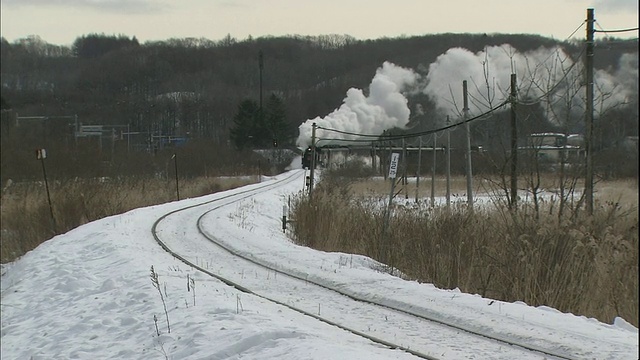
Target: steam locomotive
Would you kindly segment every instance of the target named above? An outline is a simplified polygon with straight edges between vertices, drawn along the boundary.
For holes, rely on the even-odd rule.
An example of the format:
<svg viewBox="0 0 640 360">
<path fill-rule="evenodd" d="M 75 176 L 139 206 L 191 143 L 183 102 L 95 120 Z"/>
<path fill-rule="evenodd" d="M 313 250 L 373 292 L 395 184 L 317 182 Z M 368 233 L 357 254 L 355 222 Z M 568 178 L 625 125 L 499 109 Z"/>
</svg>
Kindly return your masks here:
<svg viewBox="0 0 640 360">
<path fill-rule="evenodd" d="M 305 169 L 310 169 L 312 165 L 313 151 L 313 150 L 311 146 L 309 146 L 304 152 L 302 158 L 302 168 Z M 316 168 L 321 162 L 320 160 L 321 150 L 320 148 L 316 148 L 315 164 Z"/>
</svg>

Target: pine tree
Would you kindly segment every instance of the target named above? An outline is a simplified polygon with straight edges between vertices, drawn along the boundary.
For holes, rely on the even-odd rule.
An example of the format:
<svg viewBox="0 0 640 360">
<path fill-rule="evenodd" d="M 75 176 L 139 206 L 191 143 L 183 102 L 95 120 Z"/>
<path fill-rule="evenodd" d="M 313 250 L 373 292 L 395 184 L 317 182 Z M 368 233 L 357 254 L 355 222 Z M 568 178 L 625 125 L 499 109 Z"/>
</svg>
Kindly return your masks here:
<svg viewBox="0 0 640 360">
<path fill-rule="evenodd" d="M 268 100 L 265 112 L 265 122 L 267 126 L 267 130 L 271 137 L 271 143 L 275 146 L 281 146 L 290 144 L 295 132 L 295 131 L 286 119 L 286 109 L 283 100 L 275 94 L 272 94 Z"/>
<path fill-rule="evenodd" d="M 247 147 L 254 147 L 256 143 L 254 136 L 258 130 L 259 116 L 260 109 L 256 101 L 249 99 L 244 99 L 238 106 L 238 111 L 234 118 L 234 125 L 230 132 L 231 139 L 236 147 L 241 150 Z"/>
<path fill-rule="evenodd" d="M 234 118 L 234 125 L 231 131 L 231 139 L 238 149 L 243 149 L 247 147 L 260 148 L 289 145 L 295 135 L 295 129 L 290 123 L 286 121 L 286 109 L 283 100 L 273 93 L 269 98 L 262 112 L 256 101 L 249 99 L 243 100 L 238 107 L 238 111 Z"/>
</svg>

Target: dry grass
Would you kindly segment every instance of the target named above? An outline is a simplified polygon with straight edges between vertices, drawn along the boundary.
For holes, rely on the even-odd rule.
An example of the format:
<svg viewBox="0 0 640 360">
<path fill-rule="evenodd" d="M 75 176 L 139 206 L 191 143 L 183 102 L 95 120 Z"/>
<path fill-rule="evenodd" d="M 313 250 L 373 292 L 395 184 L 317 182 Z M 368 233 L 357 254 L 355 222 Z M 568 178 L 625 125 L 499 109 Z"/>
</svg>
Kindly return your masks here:
<svg viewBox="0 0 640 360">
<path fill-rule="evenodd" d="M 557 200 L 545 200 L 538 209 L 522 202 L 517 212 L 511 212 L 500 202 L 478 207 L 471 213 L 463 203 L 455 203 L 451 208 L 431 207 L 424 201 L 394 208 L 389 237 L 382 238 L 385 199 L 388 195 L 389 183 L 379 180 L 350 182 L 323 175 L 323 182 L 317 187 L 312 204 L 305 198 L 298 198 L 294 209 L 295 220 L 293 232 L 294 241 L 322 250 L 364 254 L 386 262 L 416 280 L 432 283 L 441 288 L 459 288 L 463 291 L 506 301 L 523 301 L 531 305 L 547 305 L 563 311 L 593 317 L 610 324 L 617 315 L 638 326 L 638 190 L 636 181 L 599 182 L 596 186 L 596 203 L 593 217 L 574 211 L 564 216 L 557 213 Z M 465 180 L 459 178 L 452 186 L 452 192 L 466 190 Z M 422 197 L 430 195 L 430 183 L 426 180 Z M 543 184 L 552 188 L 555 180 L 550 176 Z M 477 181 L 479 194 L 488 181 Z M 443 187 L 436 187 L 436 196 L 444 196 Z"/>
<path fill-rule="evenodd" d="M 54 230 L 47 199 L 44 184 L 35 182 L 14 184 L 3 190 L 1 208 L 2 228 L 0 238 L 0 259 L 2 263 L 10 262 L 36 247 L 54 235 L 62 233 L 81 225 L 98 219 L 128 211 L 136 208 L 158 204 L 176 200 L 176 182 L 162 179 L 127 178 L 118 180 L 71 180 L 61 183 L 50 183 L 51 198 L 56 226 Z M 179 180 L 180 198 L 186 198 L 200 196 L 241 186 L 258 181 L 256 177 L 224 178 L 203 177 L 201 178 Z"/>
<path fill-rule="evenodd" d="M 432 184 L 431 175 L 421 177 L 416 185 L 416 177 L 409 177 L 404 184 L 399 178 L 396 188 L 396 192 L 411 199 L 415 198 L 417 189 L 417 197 L 421 199 L 430 197 Z M 389 181 L 381 177 L 358 179 L 350 184 L 354 194 L 358 196 L 375 196 L 388 195 L 390 185 Z M 634 190 L 637 194 L 637 185 L 634 180 L 616 180 L 596 184 L 596 192 L 605 193 L 609 196 L 617 194 L 625 194 L 630 195 Z M 499 184 L 499 179 L 495 177 L 474 176 L 473 183 L 473 187 L 474 195 L 485 195 L 494 194 Z M 467 183 L 465 176 L 453 176 L 450 180 L 450 190 L 452 195 L 462 196 L 466 196 Z M 434 195 L 442 197 L 446 196 L 446 178 L 440 175 L 435 177 L 434 186 Z M 547 174 L 542 176 L 541 181 L 541 189 L 550 189 L 557 188 L 558 182 L 557 178 Z M 525 179 L 521 178 L 519 184 L 519 188 L 526 187 Z M 581 190 L 583 181 L 580 178 L 577 183 L 578 188 Z"/>
</svg>

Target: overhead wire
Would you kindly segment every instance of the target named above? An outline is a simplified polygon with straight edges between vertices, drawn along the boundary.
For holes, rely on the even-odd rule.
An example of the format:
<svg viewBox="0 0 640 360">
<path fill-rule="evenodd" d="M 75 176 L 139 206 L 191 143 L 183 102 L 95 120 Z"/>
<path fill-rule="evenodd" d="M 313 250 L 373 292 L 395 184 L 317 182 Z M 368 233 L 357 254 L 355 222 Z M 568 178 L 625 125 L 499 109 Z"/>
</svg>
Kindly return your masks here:
<svg viewBox="0 0 640 360">
<path fill-rule="evenodd" d="M 638 31 L 640 28 L 636 27 L 635 28 L 617 29 L 612 29 L 606 30 L 601 27 L 596 20 L 596 24 L 599 28 L 600 26 L 600 30 L 596 29 L 594 29 L 594 32 L 600 32 L 608 34 L 609 33 L 618 33 L 625 32 Z"/>
<path fill-rule="evenodd" d="M 506 100 L 498 105 L 479 115 L 439 128 L 413 133 L 392 135 L 376 134 L 366 134 L 351 132 L 318 126 L 317 129 L 333 132 L 345 135 L 374 138 L 372 139 L 344 139 L 320 138 L 317 140 L 326 140 L 348 142 L 360 142 L 383 141 L 406 139 L 413 138 L 436 133 L 453 128 L 466 123 L 481 119 L 494 112 L 510 102 L 510 100 Z"/>
</svg>

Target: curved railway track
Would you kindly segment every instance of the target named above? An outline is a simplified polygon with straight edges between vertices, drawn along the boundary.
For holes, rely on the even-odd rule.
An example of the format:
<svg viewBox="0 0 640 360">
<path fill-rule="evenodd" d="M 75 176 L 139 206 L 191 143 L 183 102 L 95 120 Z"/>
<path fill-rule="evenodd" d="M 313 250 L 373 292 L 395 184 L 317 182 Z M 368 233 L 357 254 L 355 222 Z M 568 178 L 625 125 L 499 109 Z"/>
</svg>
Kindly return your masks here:
<svg viewBox="0 0 640 360">
<path fill-rule="evenodd" d="M 243 255 L 218 239 L 204 226 L 215 211 L 234 204 L 293 181 L 303 180 L 304 171 L 292 171 L 285 178 L 247 187 L 243 190 L 169 212 L 155 221 L 152 228 L 153 237 L 165 250 L 184 263 L 245 293 L 259 297 L 355 334 L 387 347 L 402 350 L 423 359 L 438 360 L 474 356 L 478 358 L 511 359 L 576 359 L 575 357 L 493 335 L 484 334 L 476 330 L 429 317 L 419 313 L 396 308 L 350 294 L 344 291 L 321 284 L 286 269 L 274 266 L 263 261 L 258 257 Z M 172 236 L 160 236 L 170 232 L 170 222 L 184 227 L 195 219 L 201 238 L 177 241 L 173 240 L 178 233 L 175 228 Z M 215 273 L 198 262 L 198 256 L 202 260 L 204 252 L 215 253 L 215 258 L 224 265 Z M 477 353 L 472 350 L 461 348 L 460 344 L 482 343 L 482 347 L 491 353 Z M 403 344 L 396 340 L 398 332 L 410 339 L 411 344 Z M 357 324 L 374 324 L 365 329 L 357 328 Z M 273 277 L 272 282 L 258 278 L 266 273 L 268 278 Z M 309 292 L 310 286 L 317 290 Z M 304 294 L 314 294 L 310 298 Z M 255 273 L 255 279 L 250 278 Z"/>
</svg>

